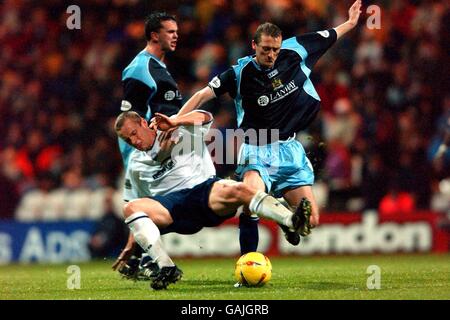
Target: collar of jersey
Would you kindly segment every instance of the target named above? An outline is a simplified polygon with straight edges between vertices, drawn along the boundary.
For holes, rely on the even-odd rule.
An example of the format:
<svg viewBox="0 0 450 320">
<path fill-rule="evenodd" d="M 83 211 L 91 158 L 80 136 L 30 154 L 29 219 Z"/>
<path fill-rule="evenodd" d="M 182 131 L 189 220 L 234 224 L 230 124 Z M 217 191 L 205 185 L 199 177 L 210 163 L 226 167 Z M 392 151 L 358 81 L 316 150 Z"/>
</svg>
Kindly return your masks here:
<svg viewBox="0 0 450 320">
<path fill-rule="evenodd" d="M 156 136 L 155 135 L 155 140 L 150 150 L 144 151 L 153 161 L 156 161 L 156 158 L 160 150 L 160 142 L 159 144 L 158 136 L 160 135 L 161 131 L 158 130 Z"/>
<path fill-rule="evenodd" d="M 275 66 L 269 69 L 262 69 L 262 67 L 257 63 L 255 59 L 254 60 L 255 55 L 253 55 L 251 60 L 252 62 L 255 67 L 256 68 L 260 71 L 268 73 L 269 72 L 273 70 Z"/>
<path fill-rule="evenodd" d="M 155 56 L 147 51 L 147 50 L 144 49 L 140 52 L 143 54 L 152 58 L 158 62 L 162 67 L 167 68 L 165 64 Z"/>
</svg>

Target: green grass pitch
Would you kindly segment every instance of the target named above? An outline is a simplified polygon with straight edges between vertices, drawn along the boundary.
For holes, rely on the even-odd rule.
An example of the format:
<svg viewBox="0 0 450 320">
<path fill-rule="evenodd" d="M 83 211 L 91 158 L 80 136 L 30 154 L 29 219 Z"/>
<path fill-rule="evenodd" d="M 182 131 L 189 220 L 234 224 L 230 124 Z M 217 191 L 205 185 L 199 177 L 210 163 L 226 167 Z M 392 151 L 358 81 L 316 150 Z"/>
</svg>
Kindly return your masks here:
<svg viewBox="0 0 450 320">
<path fill-rule="evenodd" d="M 273 272 L 271 281 L 263 287 L 255 288 L 234 288 L 234 258 L 209 259 L 174 259 L 184 273 L 184 277 L 178 283 L 169 286 L 167 290 L 158 291 L 150 290 L 148 282 L 134 282 L 120 278 L 119 274 L 112 271 L 110 260 L 78 264 L 81 270 L 80 289 L 71 290 L 67 288 L 67 281 L 70 275 L 67 271 L 69 264 L 49 265 L 16 265 L 0 266 L 0 300 L 16 299 L 20 300 L 35 299 L 123 299 L 128 300 L 157 299 L 172 300 L 176 299 L 199 300 L 249 300 L 346 299 L 450 299 L 450 255 L 398 255 L 299 257 L 271 257 Z M 367 279 L 372 275 L 366 272 L 370 265 L 379 266 L 381 273 L 381 289 L 370 291 L 367 287 Z"/>
</svg>

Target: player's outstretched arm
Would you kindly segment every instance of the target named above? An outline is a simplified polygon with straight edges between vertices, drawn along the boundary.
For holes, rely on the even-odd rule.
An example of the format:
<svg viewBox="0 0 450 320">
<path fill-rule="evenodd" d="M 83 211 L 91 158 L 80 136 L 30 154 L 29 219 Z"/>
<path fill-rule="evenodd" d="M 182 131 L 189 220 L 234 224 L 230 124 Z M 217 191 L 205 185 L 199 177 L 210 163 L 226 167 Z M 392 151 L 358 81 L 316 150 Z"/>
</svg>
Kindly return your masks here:
<svg viewBox="0 0 450 320">
<path fill-rule="evenodd" d="M 163 114 L 156 113 L 151 125 L 155 125 L 159 130 L 164 131 L 180 126 L 184 126 L 201 125 L 212 120 L 212 116 L 211 113 L 204 111 L 195 111 L 185 114 L 176 116 L 171 118 Z"/>
<path fill-rule="evenodd" d="M 348 12 L 349 14 L 349 18 L 347 21 L 340 25 L 335 28 L 337 35 L 338 40 L 342 35 L 343 35 L 352 29 L 357 25 L 361 12 L 361 0 L 356 0 L 350 8 Z"/>
<path fill-rule="evenodd" d="M 206 87 L 196 92 L 183 106 L 178 113 L 178 116 L 186 114 L 198 108 L 208 101 L 214 99 L 215 95 L 212 89 L 208 86 L 206 86 Z"/>
</svg>

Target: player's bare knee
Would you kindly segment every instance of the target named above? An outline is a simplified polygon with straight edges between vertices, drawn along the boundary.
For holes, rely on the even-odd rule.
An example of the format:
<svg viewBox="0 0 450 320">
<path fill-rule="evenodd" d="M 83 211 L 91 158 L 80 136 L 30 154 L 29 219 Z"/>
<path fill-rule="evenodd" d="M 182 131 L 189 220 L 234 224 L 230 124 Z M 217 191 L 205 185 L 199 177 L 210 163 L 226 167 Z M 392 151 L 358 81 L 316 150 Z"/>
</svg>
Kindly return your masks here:
<svg viewBox="0 0 450 320">
<path fill-rule="evenodd" d="M 226 183 L 217 183 L 215 190 L 214 188 L 215 193 L 215 197 L 217 197 L 217 199 L 222 199 L 219 201 L 228 202 L 226 203 L 235 202 L 239 193 L 238 188 L 238 184 L 241 184 L 239 183 L 228 184 Z"/>
<path fill-rule="evenodd" d="M 124 217 L 126 218 L 135 213 L 139 211 L 143 211 L 141 209 L 142 207 L 139 200 L 135 200 L 126 203 L 123 208 Z"/>
<path fill-rule="evenodd" d="M 131 209 L 130 202 L 128 202 L 123 205 L 123 215 L 126 219 L 127 218 L 133 213 L 131 213 Z"/>
<path fill-rule="evenodd" d="M 242 202 L 245 202 L 255 194 L 255 190 L 251 187 L 244 183 L 240 182 L 241 183 L 236 184 L 234 190 L 233 189 L 234 193 L 233 195 L 238 201 Z"/>
</svg>

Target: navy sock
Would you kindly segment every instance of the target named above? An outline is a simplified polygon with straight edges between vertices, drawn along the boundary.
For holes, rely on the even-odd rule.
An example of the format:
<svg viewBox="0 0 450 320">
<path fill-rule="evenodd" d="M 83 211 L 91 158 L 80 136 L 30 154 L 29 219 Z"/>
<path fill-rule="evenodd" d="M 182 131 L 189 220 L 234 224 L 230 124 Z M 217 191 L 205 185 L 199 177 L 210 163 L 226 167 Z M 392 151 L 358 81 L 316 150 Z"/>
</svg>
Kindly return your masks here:
<svg viewBox="0 0 450 320">
<path fill-rule="evenodd" d="M 259 242 L 258 225 L 259 217 L 251 217 L 245 214 L 241 214 L 239 217 L 239 224 L 240 234 L 239 238 L 241 251 L 241 255 L 246 253 L 251 252 L 257 251 L 258 243 Z"/>
</svg>

